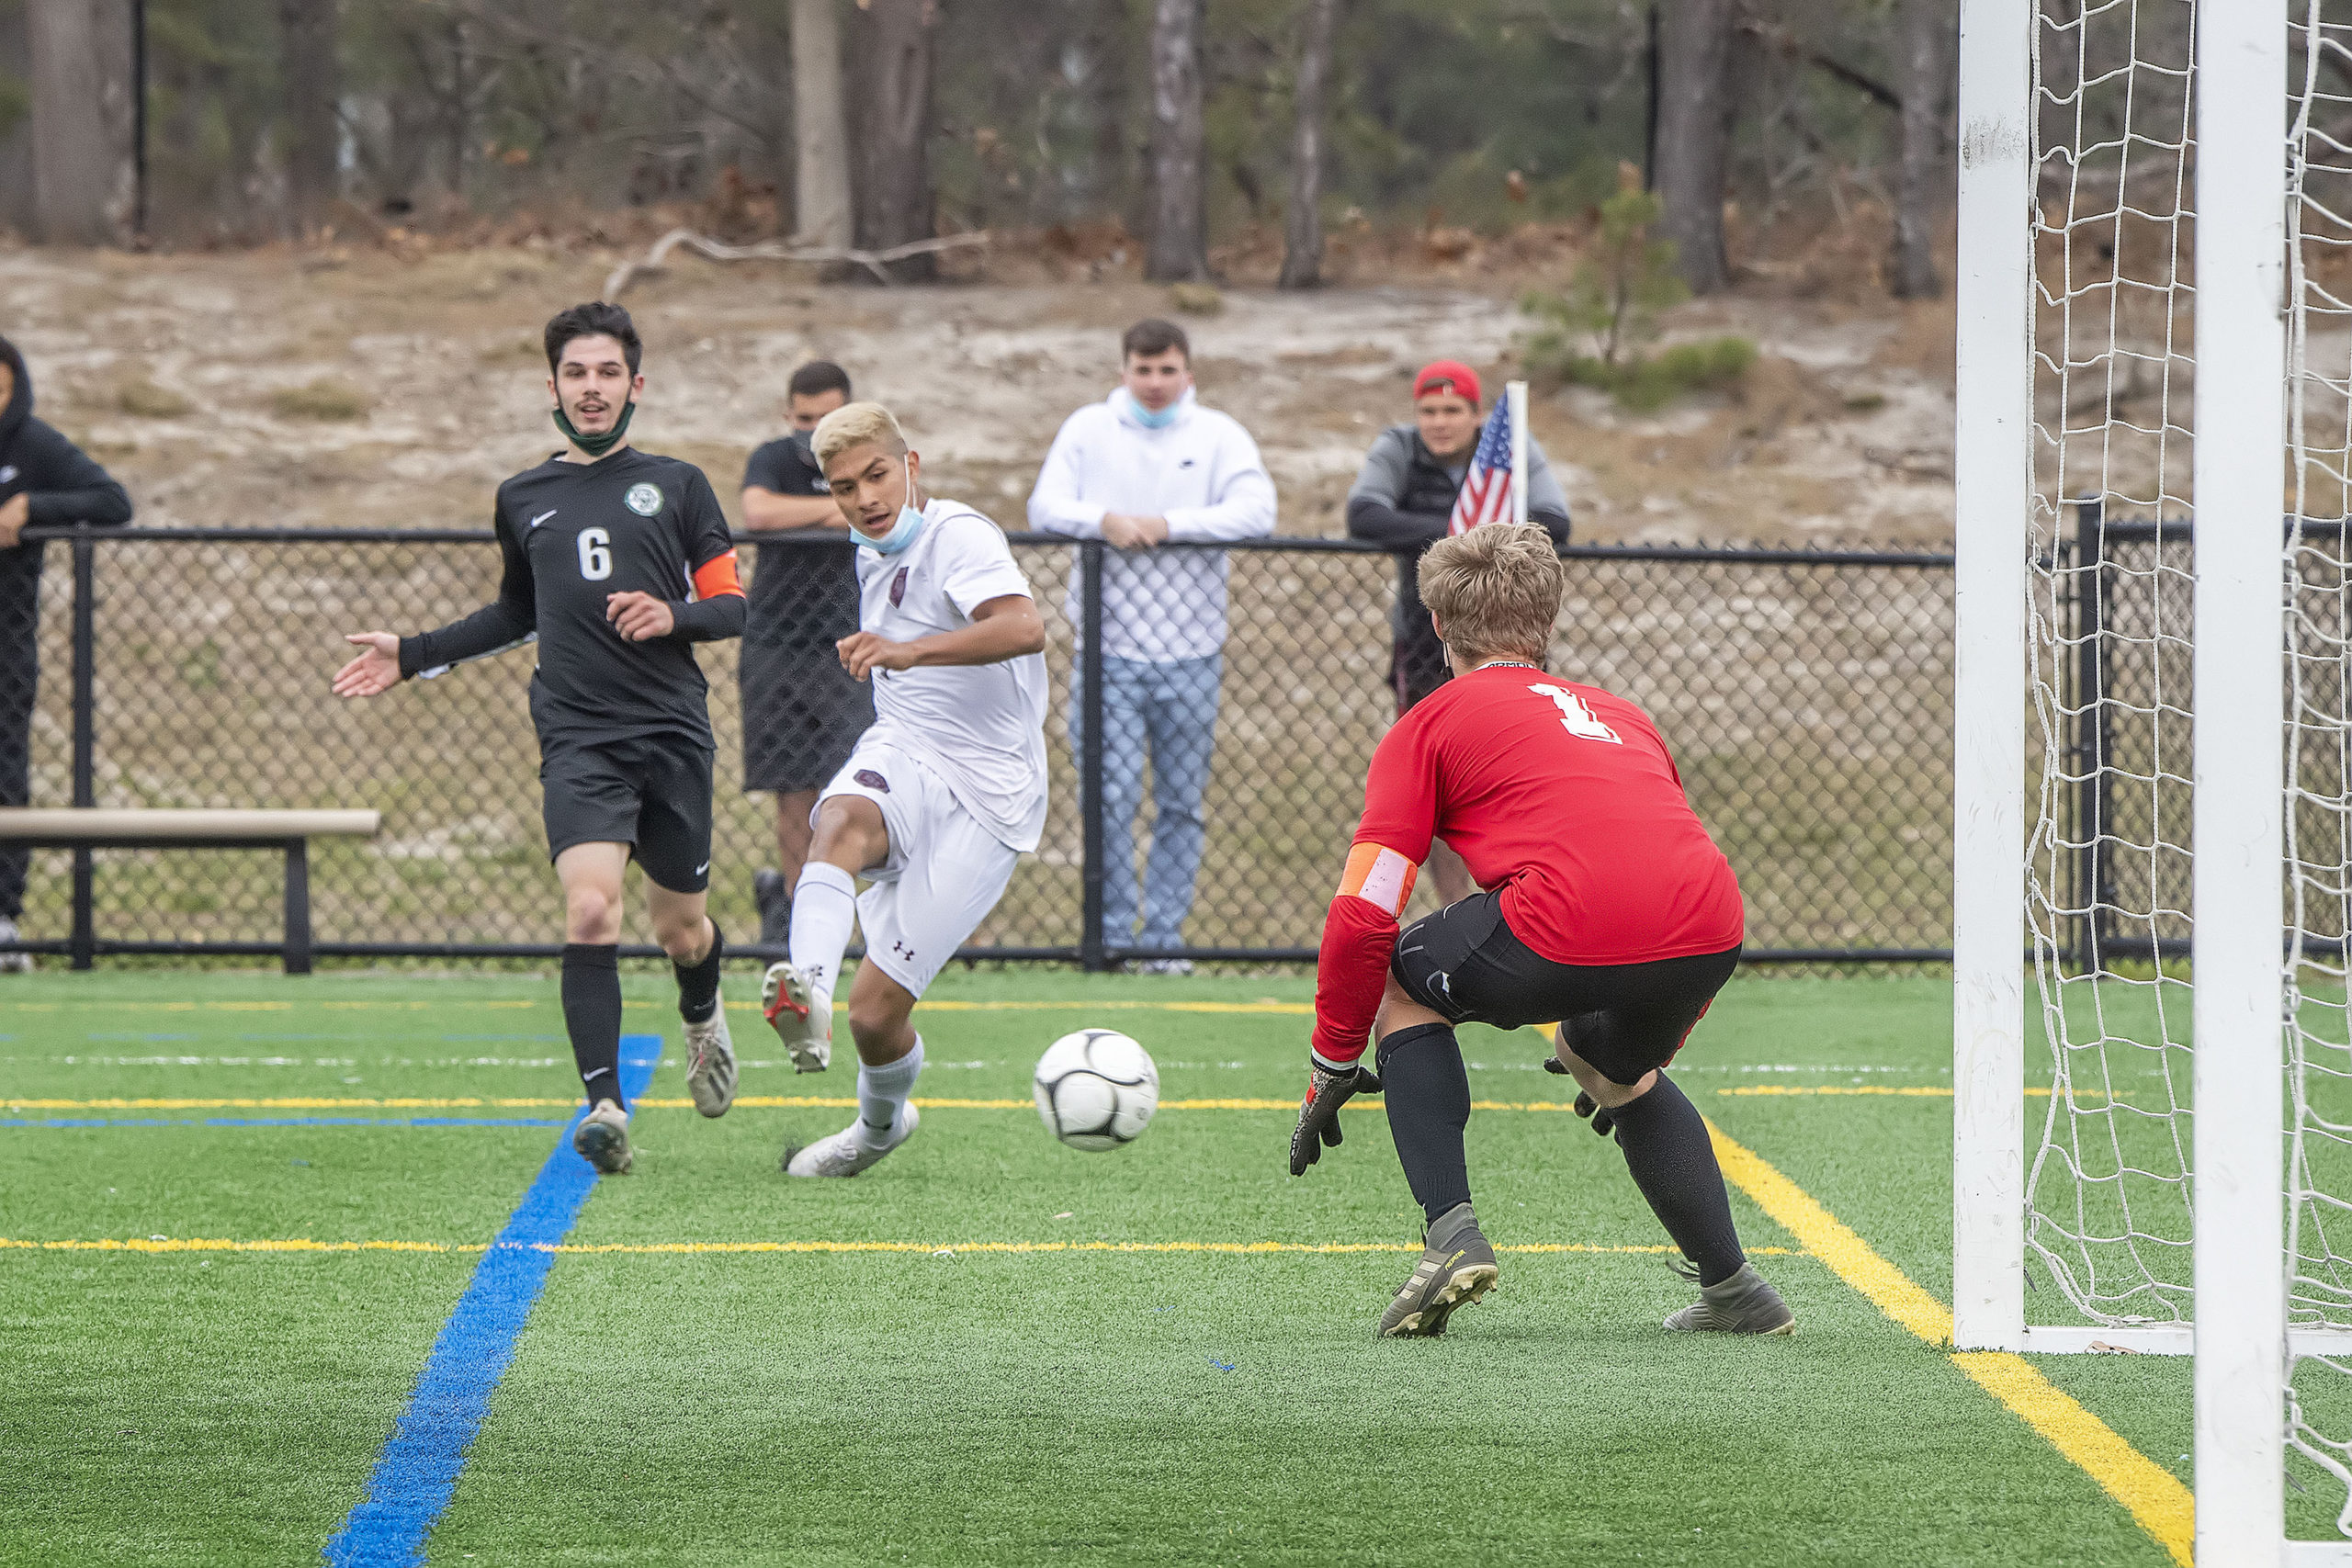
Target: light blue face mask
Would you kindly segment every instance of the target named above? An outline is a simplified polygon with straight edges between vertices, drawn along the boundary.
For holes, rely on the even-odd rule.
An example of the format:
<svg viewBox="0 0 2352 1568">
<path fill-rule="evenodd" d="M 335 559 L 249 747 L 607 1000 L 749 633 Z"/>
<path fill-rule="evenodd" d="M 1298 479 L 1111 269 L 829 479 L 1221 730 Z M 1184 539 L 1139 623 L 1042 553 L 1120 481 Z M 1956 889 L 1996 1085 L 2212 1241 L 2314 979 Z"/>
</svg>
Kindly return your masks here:
<svg viewBox="0 0 2352 1568">
<path fill-rule="evenodd" d="M 1175 419 L 1181 405 L 1181 397 L 1165 407 L 1156 411 L 1148 408 L 1131 391 L 1127 393 L 1131 411 L 1139 423 L 1148 428 L 1159 429 L 1170 425 Z"/>
<path fill-rule="evenodd" d="M 907 481 L 910 502 L 903 505 L 889 532 L 878 539 L 868 536 L 862 531 L 855 531 L 858 544 L 886 557 L 900 553 L 914 542 L 922 531 L 925 520 L 923 513 L 910 502 L 913 491 L 910 466 Z"/>
</svg>

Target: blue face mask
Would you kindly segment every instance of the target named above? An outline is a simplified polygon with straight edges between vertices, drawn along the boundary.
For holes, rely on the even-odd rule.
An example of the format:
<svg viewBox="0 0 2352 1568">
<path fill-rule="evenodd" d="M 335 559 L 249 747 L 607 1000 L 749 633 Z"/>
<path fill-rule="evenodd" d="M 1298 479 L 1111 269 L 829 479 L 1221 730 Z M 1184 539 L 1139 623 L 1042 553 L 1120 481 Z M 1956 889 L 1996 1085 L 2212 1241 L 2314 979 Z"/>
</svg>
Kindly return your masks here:
<svg viewBox="0 0 2352 1568">
<path fill-rule="evenodd" d="M 1175 419 L 1181 405 L 1181 397 L 1162 409 L 1155 411 L 1145 406 L 1132 392 L 1127 392 L 1131 411 L 1139 423 L 1148 428 L 1159 429 L 1170 425 Z"/>
<path fill-rule="evenodd" d="M 855 531 L 858 544 L 886 557 L 900 553 L 914 542 L 922 531 L 925 520 L 922 512 L 911 503 L 912 487 L 910 467 L 908 473 L 909 503 L 903 505 L 889 532 L 878 539 L 868 536 L 862 531 Z"/>
</svg>

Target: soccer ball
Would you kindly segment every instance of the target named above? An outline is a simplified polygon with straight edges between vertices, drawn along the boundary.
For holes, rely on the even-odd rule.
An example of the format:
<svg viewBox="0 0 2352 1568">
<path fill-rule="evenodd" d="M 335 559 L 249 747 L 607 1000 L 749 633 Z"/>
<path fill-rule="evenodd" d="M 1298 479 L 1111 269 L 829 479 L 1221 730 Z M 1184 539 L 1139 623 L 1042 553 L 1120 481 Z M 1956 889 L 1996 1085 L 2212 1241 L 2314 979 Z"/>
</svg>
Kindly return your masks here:
<svg viewBox="0 0 2352 1568">
<path fill-rule="evenodd" d="M 1142 1134 L 1157 1110 L 1159 1086 L 1156 1066 L 1141 1045 L 1126 1034 L 1105 1029 L 1085 1029 L 1065 1035 L 1049 1046 L 1038 1063 L 1033 1080 L 1035 1101 L 1046 1128 L 1067 1146 L 1091 1152 L 1105 1151 L 1130 1143 Z"/>
</svg>

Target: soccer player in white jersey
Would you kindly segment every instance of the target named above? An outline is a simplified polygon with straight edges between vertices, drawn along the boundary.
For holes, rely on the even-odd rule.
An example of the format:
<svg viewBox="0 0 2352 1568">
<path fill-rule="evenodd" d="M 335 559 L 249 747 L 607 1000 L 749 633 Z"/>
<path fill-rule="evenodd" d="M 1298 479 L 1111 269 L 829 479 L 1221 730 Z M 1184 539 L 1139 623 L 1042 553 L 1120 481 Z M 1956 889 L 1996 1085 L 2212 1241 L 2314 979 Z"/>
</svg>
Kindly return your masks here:
<svg viewBox="0 0 2352 1568">
<path fill-rule="evenodd" d="M 849 1023 L 860 1061 L 857 1117 L 843 1131 L 786 1153 L 786 1173 L 804 1177 L 854 1177 L 907 1140 L 919 1123 L 910 1098 L 924 1055 L 910 1013 L 928 985 L 1001 897 L 1020 853 L 1035 850 L 1046 814 L 1045 629 L 1029 584 L 995 523 L 967 506 L 923 494 L 921 464 L 889 411 L 863 401 L 830 412 L 813 431 L 812 451 L 856 539 L 861 629 L 836 645 L 845 669 L 873 684 L 876 718 L 815 807 L 811 852 L 792 897 L 788 959 L 768 969 L 763 1008 L 800 1072 L 823 1071 L 831 1063 L 834 989 L 855 912 L 867 949 L 848 998 Z"/>
</svg>

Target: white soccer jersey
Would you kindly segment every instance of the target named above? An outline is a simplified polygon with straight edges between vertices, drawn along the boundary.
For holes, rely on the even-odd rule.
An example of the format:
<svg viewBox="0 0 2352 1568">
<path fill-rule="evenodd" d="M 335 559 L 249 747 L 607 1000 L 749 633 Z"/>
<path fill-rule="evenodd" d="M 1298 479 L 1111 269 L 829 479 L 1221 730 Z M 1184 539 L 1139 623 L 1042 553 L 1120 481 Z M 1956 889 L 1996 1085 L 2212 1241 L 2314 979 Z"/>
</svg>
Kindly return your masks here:
<svg viewBox="0 0 2352 1568">
<path fill-rule="evenodd" d="M 1011 850 L 1032 852 L 1039 842 L 1046 815 L 1047 785 L 1043 727 L 1048 684 L 1043 654 L 1030 654 L 995 664 L 872 671 L 876 720 L 870 734 L 917 755 L 943 777 L 956 800 Z M 862 629 L 899 643 L 966 627 L 980 603 L 1012 594 L 1035 597 L 1001 530 L 984 515 L 958 502 L 933 499 L 922 508 L 926 525 L 913 543 L 894 557 L 860 547 L 857 552 Z"/>
</svg>

